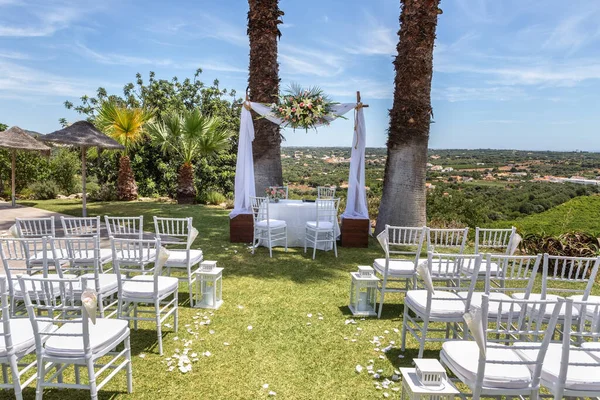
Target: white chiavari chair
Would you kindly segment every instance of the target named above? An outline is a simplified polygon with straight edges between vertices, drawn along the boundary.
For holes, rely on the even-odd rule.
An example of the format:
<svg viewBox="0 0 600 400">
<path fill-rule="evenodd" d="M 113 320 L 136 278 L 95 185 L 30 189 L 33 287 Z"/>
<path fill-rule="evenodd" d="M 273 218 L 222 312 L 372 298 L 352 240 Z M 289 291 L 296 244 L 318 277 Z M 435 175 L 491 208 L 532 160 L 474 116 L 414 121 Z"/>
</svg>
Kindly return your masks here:
<svg viewBox="0 0 600 400">
<path fill-rule="evenodd" d="M 287 253 L 287 226 L 286 222 L 281 220 L 271 219 L 269 215 L 269 199 L 266 197 L 250 197 L 251 205 L 253 213 L 254 227 L 252 250 L 252 254 L 254 254 L 255 248 L 261 243 L 268 245 L 270 257 L 272 257 L 272 248 L 279 242 L 283 241 L 285 246 L 285 250 Z"/>
<path fill-rule="evenodd" d="M 37 379 L 36 400 L 42 400 L 45 388 L 68 388 L 89 390 L 91 399 L 98 399 L 98 393 L 121 369 L 126 371 L 128 392 L 132 393 L 132 375 L 130 341 L 130 332 L 127 321 L 117 319 L 95 318 L 95 304 L 93 304 L 93 290 L 84 294 L 89 297 L 91 310 L 94 315 L 90 318 L 86 307 L 82 306 L 83 296 L 76 298 L 74 294 L 83 285 L 85 290 L 86 280 L 81 281 L 77 278 L 51 278 L 20 276 L 19 280 L 23 286 L 33 288 L 25 292 L 25 300 L 30 322 L 34 332 L 37 360 Z M 74 367 L 74 383 L 63 382 L 64 373 L 70 366 Z M 41 328 L 46 324 L 53 324 L 55 329 L 44 332 Z M 87 370 L 87 378 L 83 380 L 80 372 L 81 367 Z M 122 343 L 123 349 L 117 350 Z M 60 295 L 54 296 L 57 291 Z"/>
<path fill-rule="evenodd" d="M 0 388 L 14 390 L 14 397 L 18 400 L 23 400 L 22 389 L 31 384 L 36 379 L 35 369 L 37 362 L 36 358 L 30 361 L 24 362 L 23 358 L 36 350 L 34 333 L 31 323 L 28 318 L 11 318 L 9 302 L 8 281 L 7 277 L 0 276 L 0 311 L 1 315 L 0 336 L 0 363 L 2 366 L 3 378 Z M 45 323 L 40 323 L 38 327 L 40 333 L 44 333 L 54 328 L 52 323 L 47 322 Z M 31 374 L 22 382 L 24 375 Z"/>
<path fill-rule="evenodd" d="M 198 230 L 192 226 L 193 219 L 191 217 L 185 218 L 163 218 L 154 216 L 155 233 L 161 240 L 161 245 L 184 246 L 183 249 L 174 249 L 169 247 L 169 257 L 165 265 L 169 277 L 171 273 L 171 268 L 176 269 L 185 269 L 186 277 L 179 279 L 187 282 L 190 299 L 190 306 L 194 307 L 193 297 L 194 283 L 196 280 L 196 276 L 195 272 L 199 269 L 199 265 L 203 259 L 203 252 L 199 249 L 190 249 L 198 234 Z M 194 270 L 193 266 L 198 266 Z"/>
<path fill-rule="evenodd" d="M 131 239 L 119 239 L 110 237 L 113 254 L 113 267 L 118 278 L 118 318 L 133 322 L 135 331 L 138 327 L 138 321 L 150 321 L 155 322 L 157 331 L 159 354 L 163 355 L 162 336 L 162 326 L 167 318 L 172 316 L 174 320 L 174 332 L 178 331 L 178 278 L 161 276 L 163 266 L 167 259 L 169 253 L 164 249 L 158 254 L 161 244 L 160 238 L 153 240 Z M 151 251 L 159 256 L 151 258 L 155 265 L 149 269 L 144 269 L 146 257 Z M 138 314 L 151 314 L 153 317 L 143 317 Z M 145 308 L 139 307 L 149 305 Z"/>
<path fill-rule="evenodd" d="M 92 217 L 69 217 L 61 216 L 60 219 L 64 234 L 65 237 L 92 237 L 96 236 L 101 239 L 101 221 L 100 216 Z M 112 252 L 110 248 L 100 248 L 100 261 L 101 267 L 108 263 L 112 262 Z"/>
<path fill-rule="evenodd" d="M 405 292 L 414 288 L 415 274 L 426 233 L 426 227 L 399 227 L 386 225 L 383 231 L 378 234 L 377 239 L 385 253 L 385 258 L 379 258 L 374 260 L 373 269 L 383 277 L 379 288 L 380 298 L 378 314 L 378 318 L 381 318 L 382 309 L 384 302 L 386 292 Z M 387 287 L 391 283 L 400 283 L 404 284 L 404 288 L 392 287 Z"/>
<path fill-rule="evenodd" d="M 454 376 L 472 391 L 472 399 L 478 400 L 482 397 L 507 398 L 523 398 L 538 399 L 544 357 L 552 337 L 545 332 L 553 331 L 557 323 L 561 300 L 492 299 L 485 294 L 482 298 L 481 309 L 474 308 L 464 317 L 471 316 L 472 322 L 468 325 L 474 340 L 454 340 L 443 343 L 440 355 L 441 362 L 452 372 Z M 538 356 L 527 359 L 523 358 L 520 352 L 533 350 L 539 351 Z M 546 313 L 551 316 L 549 320 L 545 317 Z M 526 312 L 529 308 L 536 312 Z"/>
<path fill-rule="evenodd" d="M 128 239 L 143 239 L 143 215 L 136 217 L 127 217 L 105 216 L 105 223 L 108 235 L 110 237 Z"/>
<path fill-rule="evenodd" d="M 471 297 L 476 285 L 482 258 L 481 255 L 441 254 L 428 252 L 428 262 L 421 265 L 419 273 L 426 289 L 419 289 L 409 290 L 406 294 L 404 305 L 404 315 L 402 327 L 402 351 L 405 351 L 407 331 L 420 342 L 418 358 L 422 358 L 426 342 L 442 342 L 447 340 L 451 329 L 454 337 L 458 337 L 460 333 L 459 325 L 464 325 L 463 316 L 470 308 Z M 434 328 L 430 323 L 442 323 L 446 325 L 445 329 Z M 433 336 L 430 334 L 445 331 L 446 337 Z M 466 331 L 463 326 L 462 331 Z"/>
<path fill-rule="evenodd" d="M 317 247 L 322 242 L 326 247 L 330 245 L 333 247 L 335 256 L 337 257 L 337 247 L 336 236 L 337 222 L 339 203 L 339 199 L 316 199 L 316 221 L 306 221 L 305 229 L 304 252 L 306 253 L 308 244 L 312 245 L 313 249 L 313 260 L 315 259 Z"/>
<path fill-rule="evenodd" d="M 20 238 L 31 238 L 56 237 L 55 221 L 54 217 L 41 217 L 39 218 L 15 218 L 16 223 L 17 233 Z M 31 266 L 38 266 L 42 264 L 43 253 L 41 251 L 35 252 L 29 251 L 28 254 L 29 258 L 27 263 Z M 57 261 L 63 261 L 63 249 L 59 249 Z M 48 252 L 48 257 L 52 258 L 53 254 Z"/>
<path fill-rule="evenodd" d="M 100 245 L 98 236 L 90 237 L 72 237 L 50 238 L 50 246 L 53 252 L 58 248 L 63 248 L 67 250 L 66 258 L 67 264 L 63 266 L 57 264 L 56 266 L 59 277 L 64 278 L 78 277 L 87 280 L 88 287 L 93 287 L 97 293 L 98 305 L 100 313 L 100 317 L 111 317 L 117 313 L 117 303 L 118 281 L 117 275 L 113 273 L 103 273 L 100 262 Z M 82 290 L 81 285 L 74 288 L 76 289 L 74 294 L 76 297 L 81 295 Z M 105 311 L 113 310 L 106 316 Z"/>
</svg>

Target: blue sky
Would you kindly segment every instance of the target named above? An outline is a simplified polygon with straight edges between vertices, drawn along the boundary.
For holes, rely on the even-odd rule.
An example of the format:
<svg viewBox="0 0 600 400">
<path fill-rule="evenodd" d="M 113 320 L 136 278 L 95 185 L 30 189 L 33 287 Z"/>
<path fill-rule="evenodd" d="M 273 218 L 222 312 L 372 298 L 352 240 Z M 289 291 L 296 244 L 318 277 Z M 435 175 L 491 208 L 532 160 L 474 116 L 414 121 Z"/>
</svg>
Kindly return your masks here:
<svg viewBox="0 0 600 400">
<path fill-rule="evenodd" d="M 597 128 L 600 78 L 600 1 L 578 0 L 444 0 L 441 7 L 435 53 L 432 98 L 436 123 L 431 126 L 430 148 L 506 148 L 562 150 L 600 150 L 600 136 Z M 160 78 L 191 77 L 198 66 L 204 69 L 203 80 L 219 79 L 222 86 L 243 92 L 247 81 L 248 47 L 246 28 L 247 1 L 241 0 L 152 1 L 148 0 L 59 1 L 0 0 L 0 122 L 46 133 L 57 129 L 60 116 L 74 122 L 78 115 L 63 108 L 64 100 L 76 101 L 83 94 L 93 95 L 99 85 L 114 93 L 120 93 L 125 83 L 133 81 L 138 71 L 145 77 L 152 69 Z M 295 82 L 305 86 L 319 85 L 338 102 L 353 101 L 356 89 L 361 91 L 364 102 L 371 105 L 365 112 L 368 133 L 367 146 L 384 146 L 393 89 L 393 58 L 397 41 L 399 0 L 280 0 L 280 6 L 285 12 L 279 56 L 282 85 Z M 285 132 L 286 145 L 311 146 L 350 146 L 352 139 L 352 118 L 315 132 Z"/>
</svg>

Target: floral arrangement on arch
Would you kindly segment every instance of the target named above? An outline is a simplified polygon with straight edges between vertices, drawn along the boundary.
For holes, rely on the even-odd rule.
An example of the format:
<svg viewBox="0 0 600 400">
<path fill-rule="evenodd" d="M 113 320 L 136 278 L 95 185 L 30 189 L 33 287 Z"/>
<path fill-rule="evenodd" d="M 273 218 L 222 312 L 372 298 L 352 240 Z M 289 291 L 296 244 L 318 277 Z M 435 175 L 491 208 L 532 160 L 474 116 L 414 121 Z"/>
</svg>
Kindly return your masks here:
<svg viewBox="0 0 600 400">
<path fill-rule="evenodd" d="M 272 200 L 278 201 L 281 199 L 285 199 L 286 197 L 286 193 L 284 189 L 278 188 L 270 187 L 272 188 L 267 188 L 265 191 L 267 197 Z"/>
<path fill-rule="evenodd" d="M 334 118 L 339 116 L 334 114 L 332 106 L 339 103 L 332 102 L 328 96 L 324 94 L 320 88 L 316 87 L 305 89 L 296 84 L 291 84 L 284 94 L 279 95 L 279 104 L 271 103 L 271 110 L 273 115 L 284 121 L 284 126 L 288 126 L 294 129 L 301 128 L 306 130 L 311 129 L 315 129 L 319 125 L 329 125 L 330 120 L 326 117 Z"/>
</svg>

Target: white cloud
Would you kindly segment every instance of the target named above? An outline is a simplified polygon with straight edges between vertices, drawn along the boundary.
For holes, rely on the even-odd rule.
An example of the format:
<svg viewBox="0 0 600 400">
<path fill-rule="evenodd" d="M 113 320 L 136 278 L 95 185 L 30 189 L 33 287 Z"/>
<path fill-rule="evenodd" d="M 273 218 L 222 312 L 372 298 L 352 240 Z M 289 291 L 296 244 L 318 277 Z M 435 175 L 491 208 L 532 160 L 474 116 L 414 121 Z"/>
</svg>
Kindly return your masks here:
<svg viewBox="0 0 600 400">
<path fill-rule="evenodd" d="M 390 27 L 383 24 L 370 14 L 365 13 L 364 16 L 365 29 L 357 29 L 356 33 L 358 37 L 352 45 L 345 46 L 344 50 L 348 53 L 359 55 L 392 55 L 396 54 L 396 47 L 398 42 L 397 27 Z"/>
<path fill-rule="evenodd" d="M 282 44 L 279 48 L 279 60 L 281 64 L 280 73 L 283 75 L 312 75 L 320 77 L 330 77 L 340 75 L 344 70 L 344 58 L 334 54 L 330 51 L 300 47 Z"/>
<path fill-rule="evenodd" d="M 11 51 L 9 50 L 4 50 L 0 49 L 0 58 L 10 59 L 19 60 L 27 60 L 32 58 L 28 55 L 23 53 Z"/>
</svg>

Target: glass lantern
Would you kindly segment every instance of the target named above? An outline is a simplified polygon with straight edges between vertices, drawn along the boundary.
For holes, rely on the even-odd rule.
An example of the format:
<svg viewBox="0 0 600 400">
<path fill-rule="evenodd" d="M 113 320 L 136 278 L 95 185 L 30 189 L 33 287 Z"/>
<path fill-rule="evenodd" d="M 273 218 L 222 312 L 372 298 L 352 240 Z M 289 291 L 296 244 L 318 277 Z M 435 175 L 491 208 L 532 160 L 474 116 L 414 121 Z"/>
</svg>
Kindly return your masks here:
<svg viewBox="0 0 600 400">
<path fill-rule="evenodd" d="M 357 272 L 351 272 L 350 302 L 349 306 L 350 310 L 354 316 L 375 316 L 376 314 L 377 295 L 379 278 L 376 277 L 373 268 L 366 266 L 359 266 Z"/>
<path fill-rule="evenodd" d="M 222 274 L 223 268 L 217 268 L 217 261 L 205 261 L 200 264 L 200 268 L 196 272 L 196 290 L 194 307 L 199 308 L 217 309 L 223 304 L 222 295 Z"/>
<path fill-rule="evenodd" d="M 400 368 L 402 379 L 402 399 L 415 400 L 450 400 L 461 394 L 452 383 L 447 378 L 444 367 L 435 359 L 414 359 L 415 368 Z"/>
</svg>

